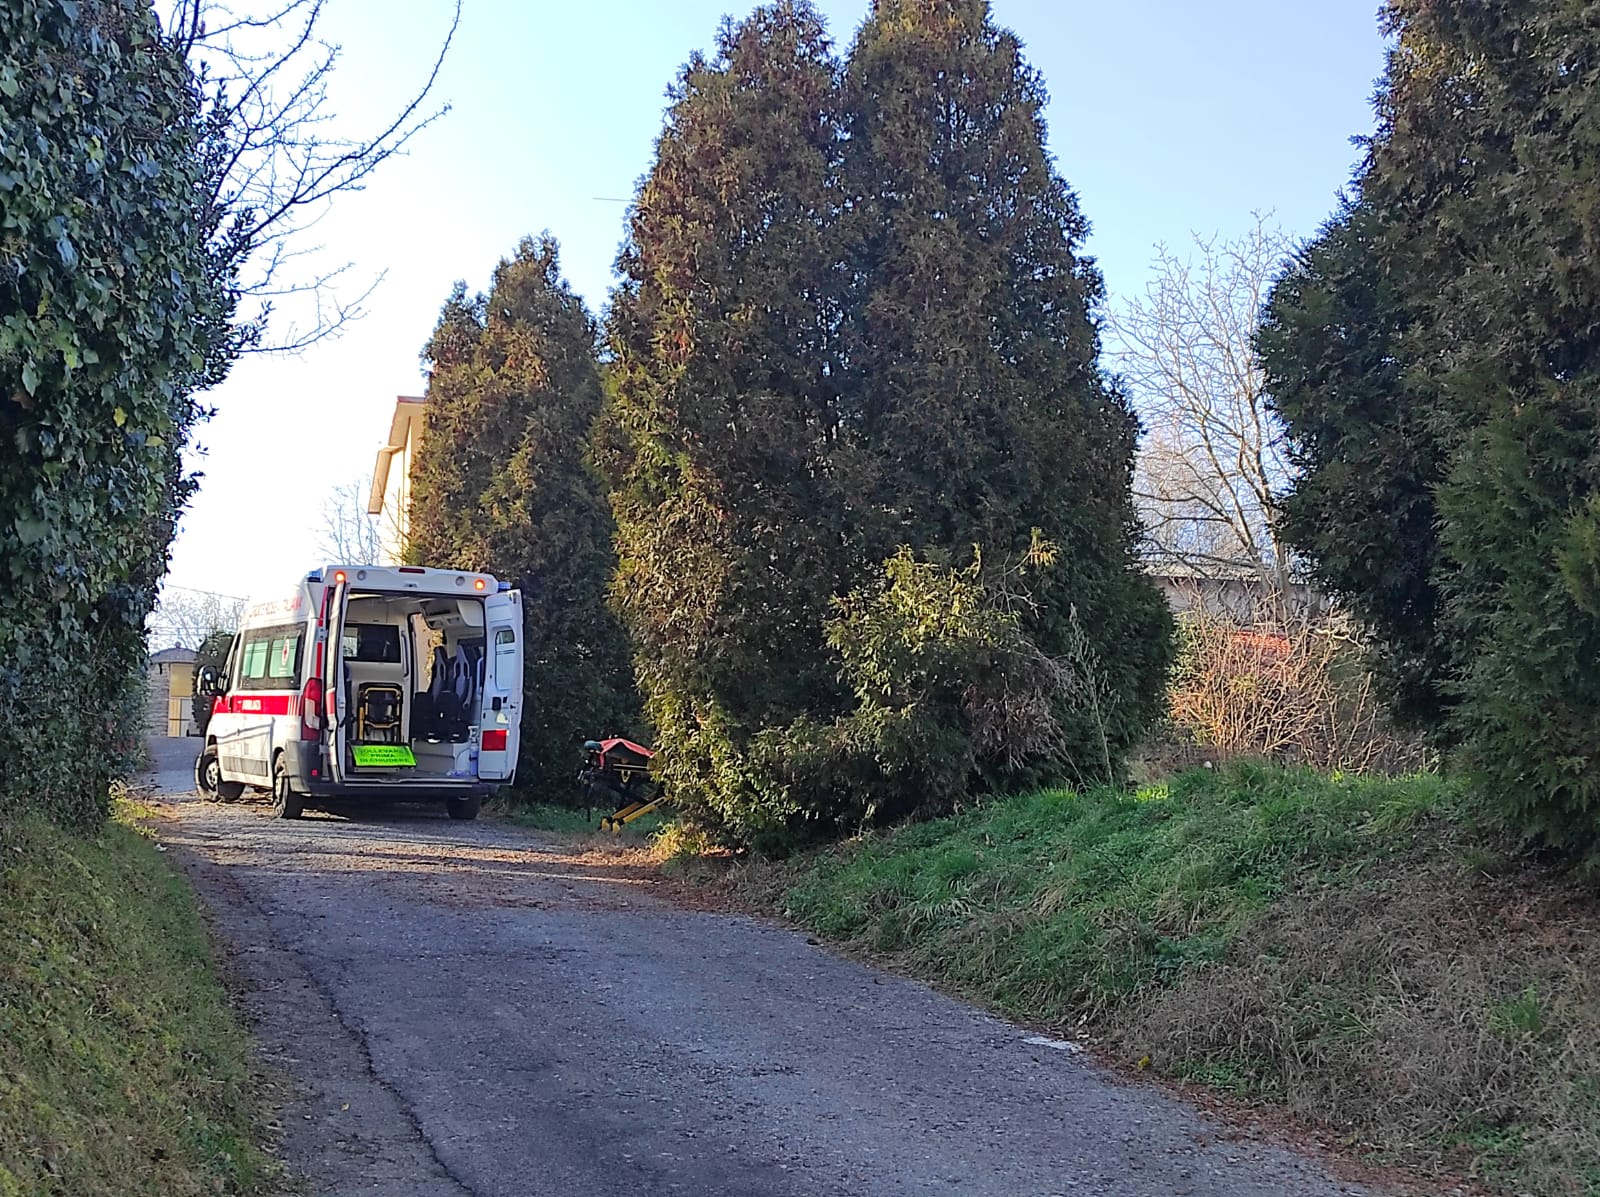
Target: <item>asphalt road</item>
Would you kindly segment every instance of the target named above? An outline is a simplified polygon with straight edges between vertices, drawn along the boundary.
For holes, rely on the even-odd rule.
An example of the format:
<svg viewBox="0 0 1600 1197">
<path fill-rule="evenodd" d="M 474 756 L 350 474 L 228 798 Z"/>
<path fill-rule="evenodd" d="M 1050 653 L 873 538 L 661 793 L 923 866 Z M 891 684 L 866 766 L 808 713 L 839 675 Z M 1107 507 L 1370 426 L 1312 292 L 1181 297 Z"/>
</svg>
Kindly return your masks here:
<svg viewBox="0 0 1600 1197">
<path fill-rule="evenodd" d="M 294 1076 L 298 1092 L 285 1111 L 285 1151 L 311 1193 L 395 1197 L 579 1197 L 630 1194 L 1015 1197 L 1315 1197 L 1367 1193 L 1276 1146 L 1241 1141 L 1159 1091 L 1117 1082 L 1070 1046 L 1017 1028 L 915 984 L 833 956 L 797 932 L 747 918 L 683 908 L 642 861 L 609 849 L 574 850 L 497 820 L 460 825 L 426 809 L 276 822 L 261 804 L 209 805 L 188 796 L 194 740 L 155 744 L 156 781 L 169 794 L 161 836 L 190 871 L 217 918 L 265 1054 Z"/>
</svg>

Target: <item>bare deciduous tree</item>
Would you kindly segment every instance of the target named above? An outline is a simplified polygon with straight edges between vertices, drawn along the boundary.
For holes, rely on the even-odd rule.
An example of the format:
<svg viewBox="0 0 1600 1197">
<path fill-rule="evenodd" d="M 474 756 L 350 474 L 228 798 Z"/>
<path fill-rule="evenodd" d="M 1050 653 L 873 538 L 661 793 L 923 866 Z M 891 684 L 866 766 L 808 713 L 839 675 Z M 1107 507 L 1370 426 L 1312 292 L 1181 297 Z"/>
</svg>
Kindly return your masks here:
<svg viewBox="0 0 1600 1197">
<path fill-rule="evenodd" d="M 340 49 L 319 36 L 327 0 L 272 0 L 261 10 L 235 9 L 217 0 L 168 0 L 162 22 L 167 35 L 190 63 L 200 89 L 211 164 L 215 237 L 224 263 L 235 272 L 241 305 L 237 325 L 240 350 L 298 351 L 336 332 L 356 316 L 382 275 L 353 298 L 340 298 L 331 286 L 351 265 L 301 273 L 296 266 L 320 247 L 304 245 L 304 234 L 338 194 L 362 189 L 370 174 L 449 109 L 427 104 L 460 19 L 460 0 L 427 78 L 384 127 L 363 138 L 334 136 L 328 90 Z M 266 332 L 276 300 L 298 295 L 310 301 L 309 323 L 284 327 L 269 341 Z"/>
<path fill-rule="evenodd" d="M 1114 360 L 1147 429 L 1136 472 L 1136 495 L 1158 565 L 1182 576 L 1249 578 L 1267 595 L 1284 596 L 1290 580 L 1291 557 L 1272 520 L 1273 498 L 1291 476 L 1280 427 L 1266 405 L 1263 374 L 1253 345 L 1262 305 L 1293 244 L 1259 213 L 1253 229 L 1237 240 L 1195 238 L 1195 255 L 1184 259 L 1160 246 L 1144 296 L 1127 300 L 1108 322 Z"/>
<path fill-rule="evenodd" d="M 149 642 L 153 648 L 176 646 L 196 649 L 208 634 L 219 631 L 231 632 L 236 630 L 247 603 L 242 597 L 172 585 L 168 583 L 163 586 L 158 603 L 148 622 Z"/>
<path fill-rule="evenodd" d="M 379 562 L 383 544 L 383 530 L 379 522 L 383 517 L 368 514 L 366 488 L 360 480 L 353 480 L 334 487 L 325 500 L 322 509 L 322 522 L 317 552 L 324 560 L 336 563 L 373 565 Z"/>
</svg>

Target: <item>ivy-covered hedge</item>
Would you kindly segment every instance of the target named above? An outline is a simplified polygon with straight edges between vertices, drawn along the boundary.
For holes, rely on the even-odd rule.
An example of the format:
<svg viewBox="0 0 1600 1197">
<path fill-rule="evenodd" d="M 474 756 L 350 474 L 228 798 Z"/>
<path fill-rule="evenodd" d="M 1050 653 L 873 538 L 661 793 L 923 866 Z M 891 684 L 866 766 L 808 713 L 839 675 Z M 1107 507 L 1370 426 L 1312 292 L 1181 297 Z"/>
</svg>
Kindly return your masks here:
<svg viewBox="0 0 1600 1197">
<path fill-rule="evenodd" d="M 194 80 L 182 56 L 163 41 L 154 15 L 143 0 L 0 0 L 0 303 L 0 822 L 30 807 L 68 822 L 91 823 L 101 815 L 107 780 L 135 750 L 144 664 L 143 625 L 152 605 L 177 514 L 189 490 L 178 452 L 199 411 L 193 395 L 223 374 L 232 355 L 233 255 L 219 237 L 220 206 L 215 202 L 216 141 L 204 126 Z"/>
</svg>

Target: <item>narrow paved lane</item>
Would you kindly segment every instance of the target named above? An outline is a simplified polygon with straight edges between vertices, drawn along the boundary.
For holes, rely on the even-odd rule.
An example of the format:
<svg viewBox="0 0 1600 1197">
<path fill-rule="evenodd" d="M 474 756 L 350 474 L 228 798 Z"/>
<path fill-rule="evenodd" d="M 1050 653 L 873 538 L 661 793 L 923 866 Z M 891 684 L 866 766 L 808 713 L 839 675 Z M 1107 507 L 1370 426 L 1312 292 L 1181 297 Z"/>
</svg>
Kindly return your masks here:
<svg viewBox="0 0 1600 1197">
<path fill-rule="evenodd" d="M 1230 1142 L 1188 1108 L 1150 1089 L 1121 1086 L 1071 1050 L 902 980 L 832 956 L 800 934 L 745 918 L 685 910 L 664 901 L 647 867 L 604 852 L 578 856 L 504 823 L 455 824 L 429 810 L 279 823 L 258 805 L 205 805 L 186 796 L 193 740 L 155 745 L 157 780 L 170 792 L 162 834 L 191 871 L 233 950 L 265 1050 L 297 1078 L 303 1095 L 286 1113 L 287 1150 L 317 1194 L 429 1197 L 585 1197 L 616 1194 L 1029 1197 L 1063 1194 L 1126 1197 L 1320 1197 L 1363 1192 L 1278 1149 Z"/>
</svg>

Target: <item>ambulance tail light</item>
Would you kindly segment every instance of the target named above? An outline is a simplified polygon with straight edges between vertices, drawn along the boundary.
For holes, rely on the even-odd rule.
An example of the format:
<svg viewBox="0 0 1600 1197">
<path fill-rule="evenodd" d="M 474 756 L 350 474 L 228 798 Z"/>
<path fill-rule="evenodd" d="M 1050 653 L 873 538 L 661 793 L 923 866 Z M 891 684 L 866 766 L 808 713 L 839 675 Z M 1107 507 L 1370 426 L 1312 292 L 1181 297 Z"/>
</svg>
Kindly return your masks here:
<svg viewBox="0 0 1600 1197">
<path fill-rule="evenodd" d="M 320 678 L 313 676 L 306 681 L 301 696 L 300 704 L 302 715 L 302 739 L 319 739 L 322 723 L 323 684 Z"/>
</svg>

